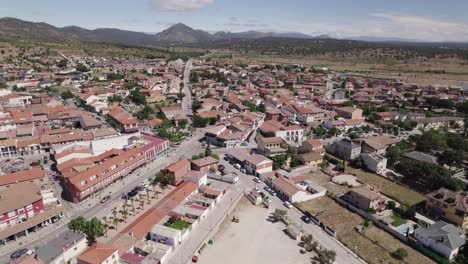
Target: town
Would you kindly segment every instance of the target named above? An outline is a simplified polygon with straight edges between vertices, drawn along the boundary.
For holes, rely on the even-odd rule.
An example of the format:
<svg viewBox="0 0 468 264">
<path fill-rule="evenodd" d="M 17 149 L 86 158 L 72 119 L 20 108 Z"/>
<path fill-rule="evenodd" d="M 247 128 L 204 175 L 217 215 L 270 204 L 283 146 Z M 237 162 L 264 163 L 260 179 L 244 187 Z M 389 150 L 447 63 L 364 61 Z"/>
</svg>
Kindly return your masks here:
<svg viewBox="0 0 468 264">
<path fill-rule="evenodd" d="M 468 114 L 468 81 L 426 84 L 332 69 L 325 65 L 315 66 L 292 63 L 263 62 L 232 53 L 222 55 L 212 50 L 197 56 L 186 57 L 86 55 L 75 51 L 62 52 L 36 47 L 0 59 L 0 263 L 29 264 L 60 263 L 92 264 L 97 263 L 158 264 L 173 263 L 240 263 L 468 263 L 466 232 L 468 228 L 468 181 L 467 170 L 468 142 L 466 126 Z"/>
</svg>

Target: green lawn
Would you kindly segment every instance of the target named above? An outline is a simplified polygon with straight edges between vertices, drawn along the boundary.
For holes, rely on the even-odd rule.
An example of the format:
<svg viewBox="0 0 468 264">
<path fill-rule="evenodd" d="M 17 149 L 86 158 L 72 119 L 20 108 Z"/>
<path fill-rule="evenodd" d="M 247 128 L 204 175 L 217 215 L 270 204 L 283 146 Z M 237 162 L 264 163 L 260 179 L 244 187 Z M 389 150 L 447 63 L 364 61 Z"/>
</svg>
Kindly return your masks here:
<svg viewBox="0 0 468 264">
<path fill-rule="evenodd" d="M 394 220 L 391 224 L 392 226 L 397 227 L 403 224 L 406 224 L 407 222 L 408 221 L 404 219 L 399 217 L 400 216 L 394 215 L 391 218 Z"/>
<path fill-rule="evenodd" d="M 425 200 L 425 196 L 409 188 L 399 184 L 391 181 L 385 178 L 374 173 L 367 172 L 360 169 L 354 169 L 348 165 L 346 168 L 346 173 L 350 173 L 355 175 L 361 181 L 367 184 L 374 186 L 378 186 L 383 194 L 404 204 L 411 206 L 419 203 Z"/>
</svg>

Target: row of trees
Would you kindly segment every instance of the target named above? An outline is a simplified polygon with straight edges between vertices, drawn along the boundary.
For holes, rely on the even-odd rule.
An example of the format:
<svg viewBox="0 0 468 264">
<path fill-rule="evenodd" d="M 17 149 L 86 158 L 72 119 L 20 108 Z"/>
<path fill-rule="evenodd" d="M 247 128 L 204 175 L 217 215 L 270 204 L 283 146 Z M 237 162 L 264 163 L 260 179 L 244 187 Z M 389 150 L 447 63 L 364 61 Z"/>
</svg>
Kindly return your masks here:
<svg viewBox="0 0 468 264">
<path fill-rule="evenodd" d="M 88 244 L 93 244 L 96 240 L 96 238 L 102 236 L 106 232 L 108 227 L 107 225 L 103 223 L 95 217 L 88 221 L 84 217 L 80 216 L 68 222 L 68 228 L 73 231 L 76 232 L 84 234 L 87 238 Z"/>
</svg>

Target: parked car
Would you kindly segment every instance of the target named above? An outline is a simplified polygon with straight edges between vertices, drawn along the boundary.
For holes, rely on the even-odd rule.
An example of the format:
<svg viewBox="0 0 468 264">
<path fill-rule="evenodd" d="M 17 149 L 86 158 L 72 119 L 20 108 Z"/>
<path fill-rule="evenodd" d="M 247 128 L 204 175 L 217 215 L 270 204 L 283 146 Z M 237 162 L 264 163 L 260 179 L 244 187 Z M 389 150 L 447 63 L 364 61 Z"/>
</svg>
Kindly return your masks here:
<svg viewBox="0 0 468 264">
<path fill-rule="evenodd" d="M 219 171 L 224 171 L 225 167 L 224 165 L 219 165 L 218 168 Z"/>
<path fill-rule="evenodd" d="M 240 164 L 236 164 L 235 163 L 234 168 L 239 169 L 241 169 L 241 165 Z"/>
<path fill-rule="evenodd" d="M 269 203 L 273 201 L 272 200 L 270 197 L 266 196 L 262 198 L 264 199 L 264 200 Z"/>
<path fill-rule="evenodd" d="M 264 194 L 266 193 L 264 193 L 260 191 L 259 194 L 263 199 L 266 195 Z"/>
<path fill-rule="evenodd" d="M 105 203 L 111 199 L 111 196 L 109 195 L 104 196 L 101 200 L 100 203 Z"/>
<path fill-rule="evenodd" d="M 10 258 L 14 260 L 15 259 L 17 259 L 25 255 L 31 255 L 33 252 L 34 251 L 24 248 L 22 249 L 17 250 L 10 255 Z"/>
<path fill-rule="evenodd" d="M 258 178 L 253 178 L 253 181 L 257 183 L 261 183 L 261 180 Z"/>
<path fill-rule="evenodd" d="M 247 171 L 243 168 L 241 168 L 240 171 L 245 174 L 246 172 Z"/>
<path fill-rule="evenodd" d="M 284 206 L 290 209 L 291 207 L 292 209 L 292 204 L 290 202 L 286 201 L 283 203 Z"/>
<path fill-rule="evenodd" d="M 271 189 L 269 192 L 272 196 L 276 196 L 276 192 L 275 191 Z"/>
<path fill-rule="evenodd" d="M 271 190 L 268 186 L 265 186 L 264 189 L 268 192 L 272 191 Z"/>
<path fill-rule="evenodd" d="M 300 218 L 306 223 L 310 223 L 311 222 L 310 218 L 304 215 Z"/>
<path fill-rule="evenodd" d="M 148 187 L 148 183 L 146 182 L 141 182 L 140 185 L 140 187 L 147 188 Z"/>
</svg>

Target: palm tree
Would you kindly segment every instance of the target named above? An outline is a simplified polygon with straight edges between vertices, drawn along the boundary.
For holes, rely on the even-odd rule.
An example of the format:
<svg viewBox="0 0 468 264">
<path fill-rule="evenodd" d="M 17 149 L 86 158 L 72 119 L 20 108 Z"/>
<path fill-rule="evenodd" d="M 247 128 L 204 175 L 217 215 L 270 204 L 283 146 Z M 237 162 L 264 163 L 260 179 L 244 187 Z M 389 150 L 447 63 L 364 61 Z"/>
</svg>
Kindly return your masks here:
<svg viewBox="0 0 468 264">
<path fill-rule="evenodd" d="M 149 190 L 150 189 L 146 188 L 145 187 L 146 193 L 147 196 L 146 197 L 148 205 L 150 202 Z"/>
<path fill-rule="evenodd" d="M 125 223 L 126 223 L 127 218 L 128 216 L 128 212 L 126 211 L 122 211 L 122 213 L 121 213 Z"/>
<path fill-rule="evenodd" d="M 145 202 L 144 201 L 140 201 L 140 205 L 142 210 L 144 210 L 144 206 Z"/>
<path fill-rule="evenodd" d="M 121 220 L 117 218 L 113 218 L 113 222 L 115 229 L 117 229 L 118 224 L 120 221 Z"/>
<path fill-rule="evenodd" d="M 105 235 L 107 238 L 107 234 L 109 227 L 109 225 L 108 224 L 104 224 L 103 226 Z"/>
<path fill-rule="evenodd" d="M 103 216 L 102 219 L 104 222 L 104 224 L 107 224 L 107 220 L 108 220 L 107 216 Z"/>
<path fill-rule="evenodd" d="M 153 179 L 150 184 L 152 188 L 153 194 L 156 194 L 156 189 L 157 181 L 156 183 Z"/>
<path fill-rule="evenodd" d="M 116 217 L 117 211 L 117 207 L 114 207 L 112 210 L 112 212 L 115 219 Z"/>
<path fill-rule="evenodd" d="M 130 199 L 132 207 L 132 211 L 135 212 L 135 208 L 134 204 L 135 200 L 133 197 Z"/>
</svg>

